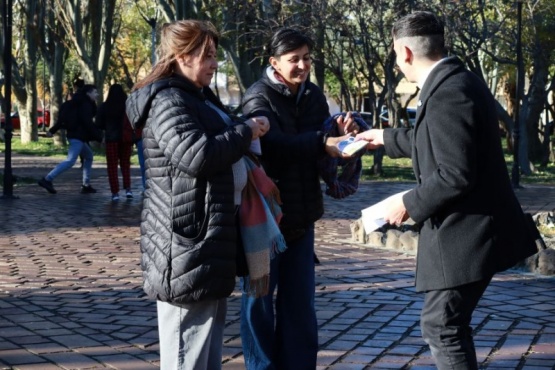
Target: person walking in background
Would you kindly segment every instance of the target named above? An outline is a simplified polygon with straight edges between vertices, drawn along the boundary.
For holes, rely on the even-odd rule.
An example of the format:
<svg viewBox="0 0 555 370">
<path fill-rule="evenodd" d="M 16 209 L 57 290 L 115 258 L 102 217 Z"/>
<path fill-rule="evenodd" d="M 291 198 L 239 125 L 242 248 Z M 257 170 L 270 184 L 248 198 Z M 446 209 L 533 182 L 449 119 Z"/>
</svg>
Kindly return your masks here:
<svg viewBox="0 0 555 370">
<path fill-rule="evenodd" d="M 121 84 L 114 84 L 110 86 L 107 97 L 104 103 L 100 105 L 96 116 L 95 123 L 100 129 L 104 130 L 104 138 L 106 145 L 106 154 L 108 178 L 111 192 L 112 201 L 119 201 L 119 191 L 118 162 L 121 171 L 123 186 L 126 198 L 131 199 L 133 195 L 131 188 L 130 161 L 133 143 L 133 130 L 125 112 L 125 104 L 127 96 Z"/>
<path fill-rule="evenodd" d="M 103 141 L 100 132 L 94 124 L 94 118 L 96 114 L 96 100 L 98 97 L 98 92 L 95 85 L 85 84 L 68 102 L 64 103 L 64 107 L 60 111 L 58 119 L 54 126 L 47 131 L 47 136 L 51 137 L 61 128 L 65 129 L 69 144 L 67 159 L 59 164 L 43 178 L 38 181 L 38 185 L 46 189 L 49 193 L 54 194 L 57 192 L 52 183 L 57 176 L 73 167 L 80 154 L 83 155 L 84 160 L 82 168 L 82 182 L 81 193 L 96 193 L 96 191 L 90 184 L 90 173 L 92 168 L 93 158 L 93 152 L 88 143 L 90 141 Z"/>
<path fill-rule="evenodd" d="M 246 369 L 276 369 L 315 370 L 318 347 L 317 322 L 314 303 L 315 293 L 314 224 L 323 214 L 324 208 L 317 162 L 326 155 L 341 156 L 337 143 L 345 139 L 344 135 L 359 128 L 349 114 L 349 119 L 338 118 L 341 137 L 330 137 L 322 130 L 323 124 L 330 115 L 325 95 L 317 86 L 308 81 L 311 67 L 312 39 L 296 29 L 283 28 L 273 34 L 268 46 L 270 65 L 261 78 L 246 91 L 242 104 L 244 116 L 267 116 L 270 122 L 270 131 L 261 140 L 263 167 L 279 188 L 282 202 L 283 216 L 280 226 L 288 248 L 271 260 L 269 293 L 261 298 L 248 293 L 249 276 L 242 278 L 241 336 Z M 277 286 L 277 295 L 274 312 L 273 294 Z"/>
<path fill-rule="evenodd" d="M 85 81 L 81 78 L 78 77 L 74 79 L 72 85 L 72 91 L 67 94 L 66 99 L 67 100 L 71 100 L 75 94 L 77 94 L 81 88 L 85 85 Z"/>
<path fill-rule="evenodd" d="M 470 325 L 473 312 L 495 273 L 509 268 L 538 251 L 526 225 L 525 216 L 513 191 L 502 151 L 494 98 L 485 83 L 477 76 L 466 69 L 460 59 L 445 54 L 443 21 L 432 13 L 420 10 L 395 21 L 392 32 L 397 65 L 408 81 L 417 83 L 421 89 L 414 129 L 406 128 L 367 131 L 357 135 L 357 139 L 367 140 L 371 149 L 383 145 L 387 155 L 393 158 L 411 157 L 417 184 L 413 190 L 392 198 L 385 218 L 387 222 L 398 225 L 409 218 L 422 225 L 418 243 L 416 274 L 416 290 L 425 293 L 421 317 L 421 329 L 423 338 L 429 345 L 438 369 L 478 369 L 476 354 Z"/>
<path fill-rule="evenodd" d="M 211 23 L 195 20 L 182 20 L 163 25 L 161 31 L 158 61 L 148 76 L 136 84 L 126 103 L 127 114 L 134 128 L 142 128 L 147 182 L 141 219 L 141 264 L 144 279 L 143 288 L 149 297 L 157 301 L 161 370 L 221 369 L 223 338 L 228 297 L 234 289 L 237 266 L 238 235 L 237 210 L 241 202 L 241 194 L 248 181 L 247 170 L 243 156 L 248 153 L 252 141 L 265 134 L 269 127 L 268 120 L 262 116 L 236 122 L 209 87 L 218 65 L 217 60 L 218 33 Z"/>
<path fill-rule="evenodd" d="M 72 85 L 72 90 L 68 92 L 66 96 L 66 100 L 60 109 L 60 113 L 63 108 L 65 103 L 65 106 L 69 105 L 68 101 L 72 99 L 75 94 L 85 85 L 85 80 L 79 77 L 77 77 L 73 80 Z M 84 162 L 84 158 L 83 154 L 79 154 L 79 158 L 81 166 L 83 166 Z"/>
</svg>

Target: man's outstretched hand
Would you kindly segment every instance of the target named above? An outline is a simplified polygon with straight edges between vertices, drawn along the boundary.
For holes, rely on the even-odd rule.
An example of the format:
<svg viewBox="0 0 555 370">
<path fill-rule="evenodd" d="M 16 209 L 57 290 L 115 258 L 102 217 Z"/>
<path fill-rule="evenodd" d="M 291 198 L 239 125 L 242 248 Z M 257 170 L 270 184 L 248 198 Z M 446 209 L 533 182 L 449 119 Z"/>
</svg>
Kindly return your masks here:
<svg viewBox="0 0 555 370">
<path fill-rule="evenodd" d="M 383 129 L 373 129 L 362 132 L 356 135 L 356 140 L 364 140 L 368 142 L 367 150 L 368 149 L 374 149 L 380 146 L 384 145 L 383 133 Z"/>
</svg>

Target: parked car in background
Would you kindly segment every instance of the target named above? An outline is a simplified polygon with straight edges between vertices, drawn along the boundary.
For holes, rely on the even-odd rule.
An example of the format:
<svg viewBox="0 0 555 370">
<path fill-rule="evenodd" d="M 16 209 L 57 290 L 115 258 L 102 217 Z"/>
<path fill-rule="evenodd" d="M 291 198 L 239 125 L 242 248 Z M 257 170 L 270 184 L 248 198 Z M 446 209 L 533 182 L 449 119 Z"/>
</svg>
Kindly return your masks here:
<svg viewBox="0 0 555 370">
<path fill-rule="evenodd" d="M 373 114 L 370 112 L 358 112 L 363 120 L 365 121 L 367 125 L 371 128 L 373 127 Z"/>
<path fill-rule="evenodd" d="M 20 120 L 18 112 L 12 112 L 10 116 L 11 118 L 12 127 L 15 131 L 15 129 L 20 129 Z M 4 114 L 3 114 L 0 120 L 0 125 L 2 129 L 5 129 L 5 118 Z"/>
<path fill-rule="evenodd" d="M 44 115 L 42 109 L 37 109 L 37 122 L 38 128 L 42 128 L 46 123 L 46 127 L 50 127 L 50 112 L 48 109 L 44 111 Z M 11 118 L 12 128 L 15 130 L 20 130 L 20 118 L 18 112 L 11 112 Z M 1 128 L 5 128 L 5 118 L 3 114 L 0 121 Z"/>
<path fill-rule="evenodd" d="M 38 109 L 37 112 L 37 122 L 38 128 L 42 128 L 44 124 L 46 127 L 50 127 L 50 111 L 47 109 L 43 111 L 42 109 Z"/>
<path fill-rule="evenodd" d="M 415 124 L 416 118 L 416 108 L 410 107 L 407 108 L 407 113 L 409 117 L 409 123 L 411 128 L 413 128 Z M 380 113 L 380 118 L 382 123 L 382 127 L 389 127 L 389 122 L 388 111 L 389 110 L 385 109 Z"/>
</svg>

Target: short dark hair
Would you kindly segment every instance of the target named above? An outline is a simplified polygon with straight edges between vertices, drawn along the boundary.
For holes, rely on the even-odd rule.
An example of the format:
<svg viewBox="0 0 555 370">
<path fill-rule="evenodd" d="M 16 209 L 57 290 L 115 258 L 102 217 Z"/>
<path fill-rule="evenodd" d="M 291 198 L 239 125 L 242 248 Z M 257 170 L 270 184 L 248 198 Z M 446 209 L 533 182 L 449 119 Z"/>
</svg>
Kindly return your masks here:
<svg viewBox="0 0 555 370">
<path fill-rule="evenodd" d="M 92 84 L 85 84 L 80 90 L 81 93 L 86 94 L 94 90 L 98 90 L 96 86 Z"/>
<path fill-rule="evenodd" d="M 439 35 L 444 36 L 444 24 L 442 20 L 433 13 L 428 11 L 417 11 L 405 16 L 394 23 L 393 28 L 393 37 L 396 39 L 405 37 L 424 36 Z"/>
<path fill-rule="evenodd" d="M 416 11 L 401 18 L 394 23 L 392 30 L 393 40 L 409 37 L 419 37 L 418 43 L 420 53 L 425 56 L 430 57 L 437 57 L 445 54 L 445 47 L 444 24 L 442 20 L 432 12 L 426 11 Z"/>
<path fill-rule="evenodd" d="M 268 44 L 267 49 L 269 56 L 278 57 L 287 53 L 298 49 L 306 45 L 311 52 L 314 44 L 311 38 L 297 29 L 291 28 L 281 28 L 273 34 Z"/>
<path fill-rule="evenodd" d="M 83 87 L 85 85 L 85 81 L 83 79 L 79 78 L 75 78 L 73 81 L 73 86 L 75 89 L 79 89 Z"/>
</svg>

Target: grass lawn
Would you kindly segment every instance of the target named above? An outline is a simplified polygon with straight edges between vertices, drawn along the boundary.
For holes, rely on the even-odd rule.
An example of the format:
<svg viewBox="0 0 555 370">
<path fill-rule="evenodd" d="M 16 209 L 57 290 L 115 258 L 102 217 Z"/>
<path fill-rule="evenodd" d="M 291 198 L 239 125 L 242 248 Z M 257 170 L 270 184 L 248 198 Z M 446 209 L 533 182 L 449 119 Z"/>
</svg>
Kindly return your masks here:
<svg viewBox="0 0 555 370">
<path fill-rule="evenodd" d="M 361 178 L 365 180 L 382 181 L 407 181 L 414 182 L 415 180 L 412 168 L 412 161 L 406 158 L 398 159 L 392 159 L 386 156 L 383 159 L 383 176 L 373 174 L 370 169 L 374 162 L 373 155 L 370 153 L 363 156 L 363 169 Z M 555 163 L 551 163 L 547 167 L 541 168 L 536 165 L 536 172 L 528 176 L 521 175 L 520 180 L 520 184 L 534 184 L 555 185 Z M 507 168 L 510 175 L 513 164 L 513 155 L 505 150 L 505 160 L 507 163 Z"/>
</svg>

